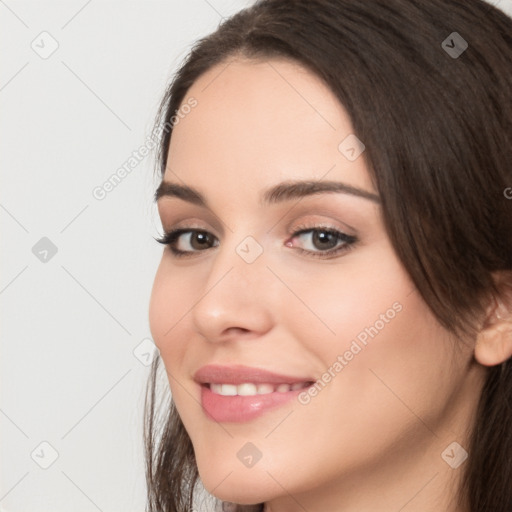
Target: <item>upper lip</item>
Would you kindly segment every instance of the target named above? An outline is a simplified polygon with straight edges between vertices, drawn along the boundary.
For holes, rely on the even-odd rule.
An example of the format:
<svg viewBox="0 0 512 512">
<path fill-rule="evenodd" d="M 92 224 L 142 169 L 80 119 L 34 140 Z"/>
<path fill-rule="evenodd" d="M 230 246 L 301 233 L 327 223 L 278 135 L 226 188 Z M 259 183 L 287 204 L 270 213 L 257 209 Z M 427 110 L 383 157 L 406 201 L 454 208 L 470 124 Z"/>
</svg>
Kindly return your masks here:
<svg viewBox="0 0 512 512">
<path fill-rule="evenodd" d="M 261 384 L 265 383 L 272 384 L 290 384 L 309 382 L 313 382 L 313 379 L 306 377 L 298 377 L 278 374 L 259 368 L 237 365 L 224 366 L 211 364 L 201 367 L 194 375 L 194 380 L 201 384 L 232 384 L 237 385 L 245 383 L 254 383 Z"/>
</svg>

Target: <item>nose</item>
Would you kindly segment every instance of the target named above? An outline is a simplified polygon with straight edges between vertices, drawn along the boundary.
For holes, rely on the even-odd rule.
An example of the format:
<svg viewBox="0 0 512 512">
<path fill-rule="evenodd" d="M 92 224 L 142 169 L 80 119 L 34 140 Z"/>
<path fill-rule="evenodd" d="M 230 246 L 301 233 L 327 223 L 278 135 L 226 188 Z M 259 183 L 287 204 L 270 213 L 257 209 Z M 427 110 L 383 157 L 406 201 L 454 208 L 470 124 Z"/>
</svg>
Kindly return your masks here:
<svg viewBox="0 0 512 512">
<path fill-rule="evenodd" d="M 263 335 L 272 328 L 274 321 L 276 295 L 275 280 L 265 264 L 264 253 L 255 261 L 251 263 L 246 262 L 236 251 L 236 246 L 219 248 L 211 262 L 201 295 L 193 308 L 191 313 L 195 329 L 208 340 L 212 342 L 224 342 L 235 339 L 251 339 Z"/>
</svg>

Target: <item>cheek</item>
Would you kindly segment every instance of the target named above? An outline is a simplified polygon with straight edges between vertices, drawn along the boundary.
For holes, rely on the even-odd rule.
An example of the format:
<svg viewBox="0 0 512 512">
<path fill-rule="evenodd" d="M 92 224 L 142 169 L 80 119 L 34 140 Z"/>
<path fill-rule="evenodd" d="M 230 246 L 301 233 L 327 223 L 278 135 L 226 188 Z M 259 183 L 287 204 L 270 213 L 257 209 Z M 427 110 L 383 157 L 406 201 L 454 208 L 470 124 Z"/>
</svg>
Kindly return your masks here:
<svg viewBox="0 0 512 512">
<path fill-rule="evenodd" d="M 358 339 L 362 345 L 370 339 L 370 335 L 386 331 L 400 317 L 405 316 L 402 312 L 414 289 L 413 284 L 389 248 L 384 246 L 370 251 L 360 251 L 349 256 L 338 264 L 330 266 L 319 266 L 307 273 L 294 270 L 288 272 L 285 276 L 286 281 L 291 284 L 297 298 L 289 297 L 286 309 L 282 312 L 288 315 L 287 325 L 291 326 L 296 325 L 295 334 L 298 339 L 316 352 L 325 352 L 330 358 L 349 349 L 352 340 Z M 323 339 L 310 345 L 307 339 L 318 340 Z M 377 260 L 375 254 L 380 255 Z"/>
<path fill-rule="evenodd" d="M 289 302 L 285 312 L 287 325 L 310 355 L 320 380 L 318 398 L 312 397 L 311 403 L 316 402 L 317 412 L 320 416 L 329 410 L 331 424 L 345 424 L 348 414 L 366 435 L 374 435 L 375 421 L 388 422 L 398 428 L 401 422 L 407 423 L 411 416 L 409 407 L 428 417 L 433 417 L 442 410 L 444 397 L 448 396 L 457 378 L 451 370 L 453 341 L 439 325 L 415 288 L 402 266 L 389 249 L 372 252 L 379 255 L 378 259 L 360 253 L 355 257 L 334 268 L 322 268 L 315 274 L 309 274 L 307 279 L 288 274 L 289 283 L 295 283 L 294 292 L 303 300 Z"/>
<path fill-rule="evenodd" d="M 152 337 L 156 345 L 161 353 L 164 346 L 163 342 L 166 332 L 172 324 L 168 313 L 173 310 L 169 306 L 169 297 L 167 292 L 167 286 L 164 269 L 164 256 L 160 263 L 155 276 L 150 297 L 149 310 L 149 324 Z"/>
<path fill-rule="evenodd" d="M 338 308 L 331 309 L 332 296 L 323 311 L 325 320 L 336 332 L 335 336 L 329 333 L 323 337 L 324 341 L 315 347 L 309 346 L 323 366 L 317 393 L 304 408 L 308 416 L 317 418 L 329 430 L 327 434 L 333 445 L 346 445 L 348 439 L 353 449 L 346 448 L 345 456 L 355 463 L 361 455 L 369 459 L 394 445 L 398 438 L 417 439 L 427 431 L 425 424 L 435 429 L 445 414 L 447 404 L 460 377 L 452 366 L 453 339 L 439 325 L 417 292 L 413 291 L 407 278 L 397 274 L 382 274 L 376 287 L 354 279 L 349 297 L 339 291 Z M 308 332 L 303 330 L 302 339 L 308 339 Z M 326 448 L 318 441 L 317 450 Z"/>
<path fill-rule="evenodd" d="M 166 255 L 164 254 L 155 276 L 150 299 L 149 310 L 149 321 L 150 331 L 166 366 L 174 362 L 178 363 L 182 358 L 180 351 L 185 350 L 186 344 L 177 342 L 181 329 L 186 323 L 186 317 L 193 305 L 197 301 L 198 293 L 194 292 L 193 281 L 185 277 L 187 274 L 171 268 L 167 261 Z"/>
<path fill-rule="evenodd" d="M 187 422 L 190 416 L 201 414 L 199 395 L 191 400 L 192 389 L 185 390 L 187 376 L 183 374 L 184 364 L 189 353 L 190 344 L 183 341 L 190 339 L 189 316 L 190 310 L 197 301 L 199 295 L 194 290 L 194 279 L 187 273 L 171 268 L 164 254 L 156 274 L 151 294 L 149 309 L 149 322 L 151 334 L 156 345 L 159 350 L 166 373 L 172 397 L 179 411 L 188 432 L 194 426 Z M 186 414 L 182 415 L 183 410 Z"/>
</svg>

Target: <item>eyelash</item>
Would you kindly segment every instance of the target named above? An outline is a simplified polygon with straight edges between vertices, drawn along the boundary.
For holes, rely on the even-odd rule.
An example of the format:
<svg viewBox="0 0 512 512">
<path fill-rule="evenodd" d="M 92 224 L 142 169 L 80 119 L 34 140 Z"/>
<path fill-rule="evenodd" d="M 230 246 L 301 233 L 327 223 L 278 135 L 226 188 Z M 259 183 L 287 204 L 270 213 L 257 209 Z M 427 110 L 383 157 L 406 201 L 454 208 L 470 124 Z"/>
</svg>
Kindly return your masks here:
<svg viewBox="0 0 512 512">
<path fill-rule="evenodd" d="M 354 245 L 358 242 L 358 238 L 344 233 L 332 228 L 324 226 L 319 226 L 311 228 L 300 228 L 292 234 L 291 239 L 306 233 L 315 232 L 327 233 L 335 235 L 337 243 L 342 242 L 345 243 L 336 248 L 323 251 L 312 251 L 299 248 L 293 248 L 303 254 L 318 258 L 329 259 L 353 249 Z M 195 228 L 179 228 L 164 233 L 162 237 L 155 239 L 157 242 L 168 246 L 175 257 L 179 258 L 188 257 L 206 250 L 184 251 L 175 248 L 175 244 L 181 235 L 187 233 L 205 233 L 211 235 L 208 231 Z"/>
</svg>

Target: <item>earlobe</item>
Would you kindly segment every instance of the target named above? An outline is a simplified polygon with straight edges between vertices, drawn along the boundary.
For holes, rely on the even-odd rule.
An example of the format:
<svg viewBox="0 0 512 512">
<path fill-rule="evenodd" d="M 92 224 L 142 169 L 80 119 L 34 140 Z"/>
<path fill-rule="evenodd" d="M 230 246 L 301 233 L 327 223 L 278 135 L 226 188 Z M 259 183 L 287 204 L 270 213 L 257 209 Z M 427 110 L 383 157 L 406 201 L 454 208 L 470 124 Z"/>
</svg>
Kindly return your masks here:
<svg viewBox="0 0 512 512">
<path fill-rule="evenodd" d="M 485 366 L 494 366 L 500 364 L 508 359 L 512 356 L 512 324 L 508 323 L 500 323 L 482 330 L 478 335 L 475 347 L 475 359 L 481 364 Z"/>
<path fill-rule="evenodd" d="M 476 338 L 475 353 L 475 359 L 481 364 L 485 366 L 494 366 L 502 363 L 512 356 L 512 306 L 511 289 L 508 284 L 502 281 L 498 286 L 502 292 L 499 297 L 494 297 L 487 311 L 486 317 L 481 329 Z"/>
</svg>

